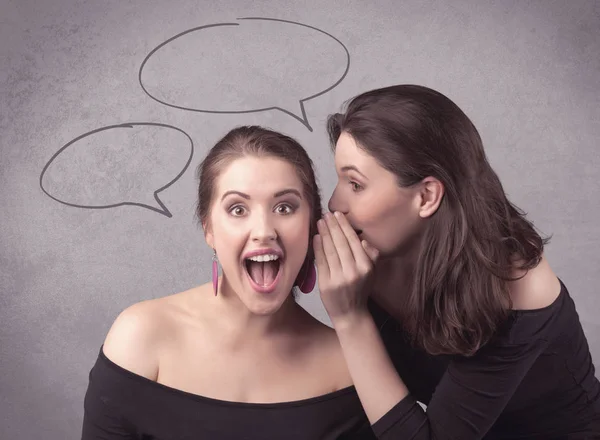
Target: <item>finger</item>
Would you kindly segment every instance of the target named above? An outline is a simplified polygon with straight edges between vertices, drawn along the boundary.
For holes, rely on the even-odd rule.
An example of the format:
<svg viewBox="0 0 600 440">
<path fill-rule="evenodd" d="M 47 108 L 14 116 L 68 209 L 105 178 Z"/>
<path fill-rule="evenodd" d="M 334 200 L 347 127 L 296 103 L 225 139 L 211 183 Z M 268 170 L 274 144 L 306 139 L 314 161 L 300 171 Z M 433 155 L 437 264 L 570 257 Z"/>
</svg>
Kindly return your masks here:
<svg viewBox="0 0 600 440">
<path fill-rule="evenodd" d="M 360 239 L 344 215 L 339 212 L 335 213 L 341 231 L 344 235 L 349 248 L 357 265 L 361 267 L 370 267 L 372 260 L 371 256 L 363 246 Z"/>
<path fill-rule="evenodd" d="M 317 223 L 320 239 L 322 242 L 323 250 L 328 267 L 330 276 L 334 273 L 338 273 L 342 271 L 342 268 L 338 254 L 332 238 L 327 224 L 324 220 L 320 219 Z"/>
<path fill-rule="evenodd" d="M 375 264 L 379 256 L 379 251 L 368 243 L 366 240 L 361 240 L 361 245 L 365 252 L 368 256 L 372 263 Z"/>
<path fill-rule="evenodd" d="M 348 273 L 355 270 L 356 266 L 354 255 L 345 234 L 340 225 L 338 216 L 328 213 L 326 216 L 326 222 L 334 245 L 336 249 L 341 266 L 343 271 Z"/>
<path fill-rule="evenodd" d="M 316 234 L 313 238 L 313 247 L 314 253 L 315 263 L 317 267 L 319 284 L 321 281 L 329 278 L 329 269 L 327 261 L 324 252 L 322 240 L 320 235 Z"/>
</svg>

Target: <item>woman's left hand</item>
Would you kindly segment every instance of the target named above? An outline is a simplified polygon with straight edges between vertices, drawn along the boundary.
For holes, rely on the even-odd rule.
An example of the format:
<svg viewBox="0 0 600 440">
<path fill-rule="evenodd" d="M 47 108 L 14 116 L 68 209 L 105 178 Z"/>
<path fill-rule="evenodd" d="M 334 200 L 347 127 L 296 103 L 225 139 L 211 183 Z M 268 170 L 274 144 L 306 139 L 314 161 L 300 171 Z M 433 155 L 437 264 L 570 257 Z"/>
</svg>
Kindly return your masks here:
<svg viewBox="0 0 600 440">
<path fill-rule="evenodd" d="M 367 299 L 369 294 L 366 284 L 372 272 L 379 253 L 365 241 L 360 239 L 343 214 L 336 211 L 335 215 L 327 213 L 324 220 L 319 220 L 318 225 L 319 234 L 314 237 L 313 244 L 318 275 L 318 284 L 324 306 L 331 320 L 334 327 L 367 313 Z"/>
</svg>

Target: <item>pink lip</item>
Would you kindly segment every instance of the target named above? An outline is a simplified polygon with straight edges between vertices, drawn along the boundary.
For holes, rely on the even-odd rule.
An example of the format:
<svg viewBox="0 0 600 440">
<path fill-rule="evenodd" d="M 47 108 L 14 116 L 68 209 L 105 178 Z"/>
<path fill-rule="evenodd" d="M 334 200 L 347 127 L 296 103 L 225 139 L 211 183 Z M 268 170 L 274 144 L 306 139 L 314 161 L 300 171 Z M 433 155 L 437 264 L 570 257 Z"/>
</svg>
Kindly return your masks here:
<svg viewBox="0 0 600 440">
<path fill-rule="evenodd" d="M 283 253 L 282 251 L 271 248 L 265 248 L 261 249 L 257 249 L 252 251 L 250 251 L 243 255 L 244 260 L 248 258 L 256 256 L 261 255 L 271 254 L 276 255 L 280 258 L 283 258 Z"/>
</svg>

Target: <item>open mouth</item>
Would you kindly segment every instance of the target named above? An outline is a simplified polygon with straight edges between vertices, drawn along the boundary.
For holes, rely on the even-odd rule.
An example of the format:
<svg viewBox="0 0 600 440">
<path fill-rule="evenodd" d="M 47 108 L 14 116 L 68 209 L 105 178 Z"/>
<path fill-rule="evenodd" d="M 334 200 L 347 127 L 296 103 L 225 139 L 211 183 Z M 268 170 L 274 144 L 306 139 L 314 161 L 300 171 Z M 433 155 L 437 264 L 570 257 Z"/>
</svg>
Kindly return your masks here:
<svg viewBox="0 0 600 440">
<path fill-rule="evenodd" d="M 280 277 L 281 259 L 278 255 L 272 254 L 265 254 L 263 255 L 258 255 L 247 258 L 244 260 L 246 271 L 253 288 L 262 293 L 269 293 L 274 290 Z"/>
<path fill-rule="evenodd" d="M 355 233 L 358 235 L 359 235 L 363 232 L 362 229 L 356 229 L 354 228 Z"/>
</svg>

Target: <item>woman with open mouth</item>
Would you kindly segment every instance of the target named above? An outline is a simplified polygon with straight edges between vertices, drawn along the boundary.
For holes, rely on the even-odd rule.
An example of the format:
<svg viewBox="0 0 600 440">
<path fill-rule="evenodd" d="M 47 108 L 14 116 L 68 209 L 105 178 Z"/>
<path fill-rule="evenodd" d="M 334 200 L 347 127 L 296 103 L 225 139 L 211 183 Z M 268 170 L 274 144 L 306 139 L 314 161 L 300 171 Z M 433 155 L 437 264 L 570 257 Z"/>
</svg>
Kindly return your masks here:
<svg viewBox="0 0 600 440">
<path fill-rule="evenodd" d="M 82 440 L 101 439 L 224 439 L 297 440 L 375 439 L 347 369 L 335 331 L 314 318 L 295 301 L 294 289 L 308 294 L 315 286 L 316 274 L 310 238 L 316 233 L 316 222 L 321 216 L 321 202 L 311 161 L 303 148 L 294 140 L 282 134 L 254 126 L 236 128 L 223 137 L 210 151 L 198 169 L 199 175 L 197 216 L 203 228 L 206 242 L 213 251 L 212 282 L 172 295 L 135 304 L 122 312 L 110 330 L 92 370 L 86 400 Z"/>
</svg>

